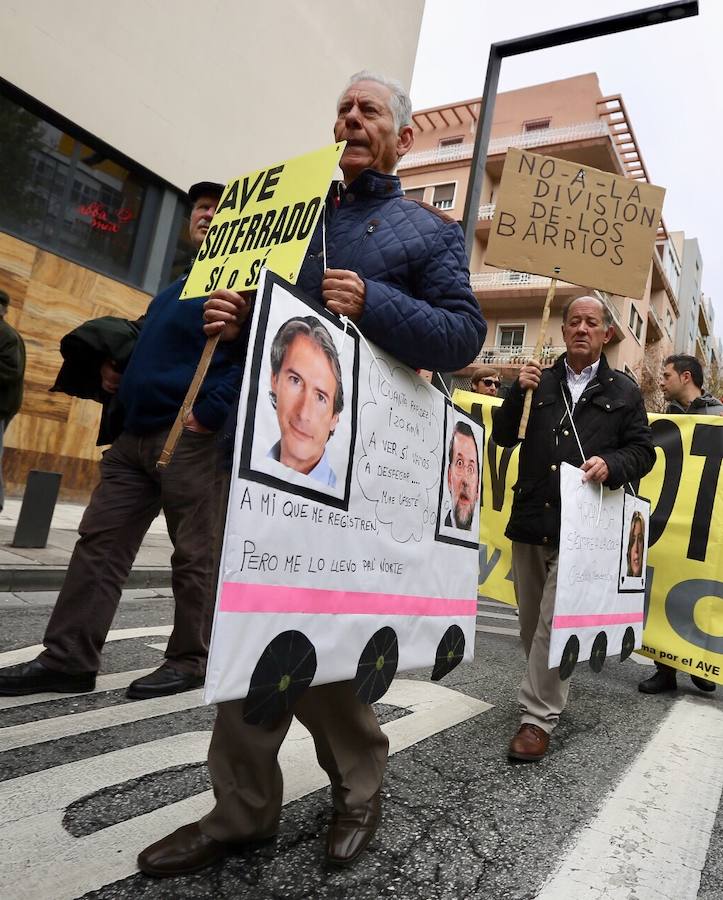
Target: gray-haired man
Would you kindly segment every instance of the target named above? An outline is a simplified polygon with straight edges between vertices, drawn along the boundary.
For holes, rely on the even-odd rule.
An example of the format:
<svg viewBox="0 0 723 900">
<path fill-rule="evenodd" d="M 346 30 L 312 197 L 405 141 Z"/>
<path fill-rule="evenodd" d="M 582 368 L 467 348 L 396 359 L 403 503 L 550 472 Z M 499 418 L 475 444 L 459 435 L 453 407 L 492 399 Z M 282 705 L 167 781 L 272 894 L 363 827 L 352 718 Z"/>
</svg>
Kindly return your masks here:
<svg viewBox="0 0 723 900">
<path fill-rule="evenodd" d="M 334 130 L 335 140 L 348 142 L 340 162 L 344 183 L 334 184 L 326 202 L 323 221 L 313 236 L 297 285 L 336 314 L 348 316 L 368 339 L 413 368 L 451 371 L 464 367 L 478 354 L 487 329 L 470 286 L 461 228 L 445 214 L 405 197 L 393 172 L 398 160 L 412 147 L 411 102 L 401 85 L 364 71 L 353 77 L 339 100 Z M 326 860 L 333 865 L 347 865 L 355 860 L 373 837 L 380 818 L 380 791 L 388 753 L 388 739 L 379 726 L 374 709 L 357 698 L 352 681 L 310 687 L 281 719 L 269 727 L 244 724 L 242 700 L 220 703 L 209 754 L 209 765 L 216 801 L 214 809 L 199 822 L 187 825 L 143 851 L 138 858 L 141 871 L 157 878 L 189 873 L 217 861 L 240 846 L 275 836 L 282 807 L 282 774 L 278 762 L 279 749 L 295 715 L 313 735 L 319 763 L 329 775 L 334 810 L 327 838 Z M 249 310 L 249 298 L 209 300 L 206 305 L 206 333 L 234 340 Z"/>
</svg>

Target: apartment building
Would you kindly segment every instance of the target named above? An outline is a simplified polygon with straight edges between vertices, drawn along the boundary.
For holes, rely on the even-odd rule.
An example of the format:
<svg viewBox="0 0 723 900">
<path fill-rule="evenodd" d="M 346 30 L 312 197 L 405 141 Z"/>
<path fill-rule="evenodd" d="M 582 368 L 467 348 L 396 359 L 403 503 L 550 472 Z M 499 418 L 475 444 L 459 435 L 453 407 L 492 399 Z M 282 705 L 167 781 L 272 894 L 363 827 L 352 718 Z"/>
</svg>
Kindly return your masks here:
<svg viewBox="0 0 723 900">
<path fill-rule="evenodd" d="M 602 94 L 596 74 L 592 73 L 502 93 L 497 97 L 470 264 L 472 286 L 490 326 L 487 341 L 476 363 L 489 362 L 501 367 L 506 378 L 513 378 L 522 361 L 531 354 L 539 334 L 539 323 L 549 282 L 549 278 L 493 268 L 485 264 L 485 253 L 506 151 L 510 147 L 524 148 L 651 183 L 622 96 Z M 678 297 L 681 275 L 680 249 L 661 220 L 644 297 L 636 299 L 597 292 L 611 313 L 615 336 L 606 351 L 610 364 L 645 382 L 645 370 L 656 368 L 663 357 L 673 351 L 680 310 Z M 463 212 L 480 103 L 480 98 L 414 112 L 415 150 L 402 160 L 399 169 L 406 194 L 437 206 L 459 220 Z M 558 282 L 547 331 L 545 360 L 549 365 L 561 351 L 561 310 L 565 303 L 582 290 L 579 286 Z M 467 386 L 472 366 L 456 374 L 458 386 Z"/>
</svg>

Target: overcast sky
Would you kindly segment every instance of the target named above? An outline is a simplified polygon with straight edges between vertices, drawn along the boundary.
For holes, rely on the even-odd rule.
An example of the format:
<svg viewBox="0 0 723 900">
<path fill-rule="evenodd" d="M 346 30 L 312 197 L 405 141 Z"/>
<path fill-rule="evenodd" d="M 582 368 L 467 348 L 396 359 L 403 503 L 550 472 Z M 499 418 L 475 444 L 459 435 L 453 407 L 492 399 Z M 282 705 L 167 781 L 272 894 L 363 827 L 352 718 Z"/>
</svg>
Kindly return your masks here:
<svg viewBox="0 0 723 900">
<path fill-rule="evenodd" d="M 723 1 L 701 0 L 699 16 L 506 59 L 501 65 L 500 92 L 594 71 L 598 74 L 603 94 L 622 94 L 651 181 L 667 188 L 663 215 L 667 228 L 699 239 L 703 261 L 703 290 L 715 306 L 715 334 L 723 338 L 723 229 L 720 222 L 723 199 L 723 173 L 718 171 L 723 145 Z M 528 0 L 427 0 L 411 92 L 415 110 L 482 95 L 490 43 L 654 5 L 643 0 L 553 0 L 547 3 Z"/>
</svg>

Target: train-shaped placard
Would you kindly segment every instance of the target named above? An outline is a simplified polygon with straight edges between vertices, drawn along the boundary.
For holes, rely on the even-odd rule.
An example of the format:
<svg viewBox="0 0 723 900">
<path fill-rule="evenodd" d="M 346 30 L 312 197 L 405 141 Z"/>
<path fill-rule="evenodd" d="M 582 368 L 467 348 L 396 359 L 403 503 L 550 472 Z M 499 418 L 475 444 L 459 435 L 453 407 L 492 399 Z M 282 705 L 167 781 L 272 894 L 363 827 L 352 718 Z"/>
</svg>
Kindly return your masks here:
<svg viewBox="0 0 723 900">
<path fill-rule="evenodd" d="M 477 601 L 480 491 L 485 430 L 424 379 L 366 340 L 355 329 L 276 276 L 267 272 L 255 303 L 239 409 L 235 451 L 205 695 L 207 703 L 246 697 L 245 718 L 255 723 L 278 717 L 308 686 L 350 680 L 365 703 L 384 695 L 396 672 L 430 666 L 436 680 L 473 655 Z"/>
<path fill-rule="evenodd" d="M 595 484 L 582 482 L 582 470 L 563 463 L 560 470 L 561 504 L 561 523 L 556 595 L 550 642 L 549 668 L 559 667 L 561 679 L 569 678 L 578 662 L 588 660 L 592 671 L 600 672 L 607 657 L 619 654 L 621 662 L 642 645 L 650 508 L 649 502 L 621 489 L 613 491 Z"/>
</svg>

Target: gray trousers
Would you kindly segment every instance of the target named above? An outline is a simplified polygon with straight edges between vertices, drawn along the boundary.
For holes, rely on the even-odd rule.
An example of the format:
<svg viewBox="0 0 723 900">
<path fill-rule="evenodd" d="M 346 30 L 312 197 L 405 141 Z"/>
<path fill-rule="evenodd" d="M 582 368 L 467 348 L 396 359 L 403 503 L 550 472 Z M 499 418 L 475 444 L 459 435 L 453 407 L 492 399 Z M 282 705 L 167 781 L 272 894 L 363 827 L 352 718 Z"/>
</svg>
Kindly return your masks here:
<svg viewBox="0 0 723 900">
<path fill-rule="evenodd" d="M 341 813 L 352 811 L 367 802 L 381 786 L 388 753 L 388 739 L 381 729 L 373 708 L 356 698 L 351 681 L 310 687 L 298 700 L 293 711 L 271 725 L 248 725 L 243 722 L 243 700 L 220 702 L 209 752 L 208 764 L 216 800 L 215 808 L 199 822 L 202 832 L 218 841 L 235 842 L 274 835 L 277 831 L 282 805 L 283 779 L 277 755 L 295 715 L 312 735 L 319 764 L 330 778 L 334 808 Z"/>
<path fill-rule="evenodd" d="M 521 638 L 527 657 L 527 669 L 518 692 L 521 722 L 537 725 L 548 733 L 553 730 L 567 701 L 570 679 L 561 682 L 558 668 L 548 669 L 548 654 L 557 580 L 558 548 L 512 542 L 512 573 L 518 603 Z"/>
<path fill-rule="evenodd" d="M 162 474 L 155 467 L 168 432 L 165 430 L 141 437 L 123 432 L 103 455 L 100 480 L 79 526 L 80 539 L 76 543 L 64 581 L 42 641 L 46 647 L 40 658 L 47 667 L 67 672 L 98 671 L 101 651 L 117 608 L 123 587 L 150 524 L 163 508 L 174 549 L 171 559 L 175 611 L 173 629 L 165 654 L 177 669 L 200 675 L 205 671 L 214 595 L 214 550 L 220 498 L 217 435 L 183 431 L 171 463 Z"/>
</svg>

